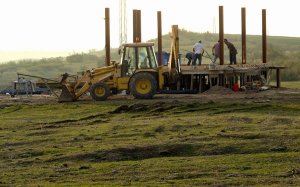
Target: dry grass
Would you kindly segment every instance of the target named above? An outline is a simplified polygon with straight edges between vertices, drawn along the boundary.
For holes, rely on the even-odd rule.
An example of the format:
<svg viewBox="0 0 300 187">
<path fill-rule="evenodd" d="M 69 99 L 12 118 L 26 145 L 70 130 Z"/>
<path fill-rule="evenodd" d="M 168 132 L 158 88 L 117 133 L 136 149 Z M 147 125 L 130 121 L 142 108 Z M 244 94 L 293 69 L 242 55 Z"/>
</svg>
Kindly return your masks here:
<svg viewBox="0 0 300 187">
<path fill-rule="evenodd" d="M 246 103 L 239 101 L 216 102 L 189 100 L 184 101 L 172 100 L 126 100 L 122 99 L 96 103 L 84 102 L 63 104 L 5 105 L 0 111 L 1 118 L 0 125 L 0 166 L 2 171 L 0 175 L 0 185 L 9 186 L 64 186 L 68 185 L 75 186 L 105 185 L 110 186 L 128 185 L 139 186 L 238 186 L 245 185 L 268 186 L 272 185 L 293 186 L 300 186 L 299 180 L 300 156 L 299 152 L 300 136 L 300 105 L 299 100 L 287 101 L 281 101 L 255 102 L 249 99 Z"/>
</svg>

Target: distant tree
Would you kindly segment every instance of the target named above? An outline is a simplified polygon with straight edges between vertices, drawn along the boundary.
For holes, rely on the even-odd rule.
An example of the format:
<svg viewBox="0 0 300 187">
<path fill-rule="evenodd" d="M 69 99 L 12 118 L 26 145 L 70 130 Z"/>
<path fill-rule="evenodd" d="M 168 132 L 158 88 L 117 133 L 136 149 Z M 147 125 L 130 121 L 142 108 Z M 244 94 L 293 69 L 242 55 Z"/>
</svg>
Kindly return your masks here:
<svg viewBox="0 0 300 187">
<path fill-rule="evenodd" d="M 270 61 L 275 60 L 281 58 L 281 59 L 286 57 L 285 56 L 285 55 L 282 49 L 281 51 L 279 48 L 275 48 L 272 44 L 269 44 L 267 47 L 267 52 L 269 60 L 272 60 Z"/>
<path fill-rule="evenodd" d="M 81 54 L 75 54 L 71 55 L 67 57 L 66 56 L 66 61 L 72 63 L 79 63 L 83 62 L 83 55 Z"/>
</svg>

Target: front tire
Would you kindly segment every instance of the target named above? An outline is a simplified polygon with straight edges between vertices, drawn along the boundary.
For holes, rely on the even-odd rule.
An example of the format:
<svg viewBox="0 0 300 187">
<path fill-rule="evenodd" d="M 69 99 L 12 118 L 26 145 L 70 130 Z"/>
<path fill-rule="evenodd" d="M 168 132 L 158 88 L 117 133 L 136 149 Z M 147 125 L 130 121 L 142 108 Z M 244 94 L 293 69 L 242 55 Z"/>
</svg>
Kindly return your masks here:
<svg viewBox="0 0 300 187">
<path fill-rule="evenodd" d="M 107 99 L 110 94 L 110 89 L 108 85 L 104 83 L 100 82 L 98 83 L 96 83 L 92 85 L 90 89 L 90 93 L 93 99 L 97 101 L 103 101 Z"/>
<path fill-rule="evenodd" d="M 151 99 L 156 93 L 157 86 L 157 82 L 153 75 L 149 73 L 145 72 L 143 72 L 141 73 L 135 74 L 131 79 L 129 87 L 130 88 L 130 92 L 135 98 L 142 99 Z"/>
</svg>

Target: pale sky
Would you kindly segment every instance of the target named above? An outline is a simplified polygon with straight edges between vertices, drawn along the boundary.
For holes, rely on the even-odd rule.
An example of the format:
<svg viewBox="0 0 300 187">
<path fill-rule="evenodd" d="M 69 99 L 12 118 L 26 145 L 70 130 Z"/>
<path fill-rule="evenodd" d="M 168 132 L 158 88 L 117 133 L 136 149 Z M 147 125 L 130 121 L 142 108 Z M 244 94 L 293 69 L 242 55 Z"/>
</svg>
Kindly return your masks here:
<svg viewBox="0 0 300 187">
<path fill-rule="evenodd" d="M 0 21 L 1 25 L 0 36 L 0 61 L 1 59 L 1 51 L 86 51 L 90 49 L 103 49 L 105 42 L 104 15 L 105 7 L 110 8 L 111 26 L 111 47 L 118 47 L 119 43 L 119 0 L 0 0 Z M 162 11 L 163 34 L 170 32 L 172 24 L 178 24 L 179 28 L 183 28 L 195 32 L 212 32 L 215 17 L 216 29 L 218 33 L 218 7 L 222 5 L 224 8 L 224 27 L 225 33 L 241 34 L 241 7 L 246 7 L 247 23 L 247 34 L 261 35 L 261 9 L 267 9 L 267 31 L 268 35 L 284 36 L 293 36 L 300 37 L 300 28 L 299 24 L 300 12 L 299 10 L 300 0 L 287 0 L 283 1 L 275 0 L 172 0 L 127 0 L 127 10 L 128 42 L 132 42 L 132 9 L 140 9 L 142 18 L 142 37 L 143 41 L 157 37 L 157 11 Z"/>
</svg>

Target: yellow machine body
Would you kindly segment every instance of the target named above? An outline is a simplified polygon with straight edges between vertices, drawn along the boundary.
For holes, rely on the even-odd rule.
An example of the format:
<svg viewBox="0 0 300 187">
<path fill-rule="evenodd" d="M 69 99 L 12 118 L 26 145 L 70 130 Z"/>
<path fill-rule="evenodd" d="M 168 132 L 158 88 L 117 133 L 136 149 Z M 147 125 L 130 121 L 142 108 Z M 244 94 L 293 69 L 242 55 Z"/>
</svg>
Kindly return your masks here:
<svg viewBox="0 0 300 187">
<path fill-rule="evenodd" d="M 115 63 L 109 66 L 97 68 L 92 70 L 88 70 L 81 75 L 76 82 L 68 82 L 68 74 L 64 75 L 61 81 L 63 87 L 62 92 L 59 98 L 59 102 L 70 101 L 74 101 L 84 94 L 90 92 L 94 100 L 104 100 L 111 94 L 124 90 L 132 92 L 135 97 L 147 99 L 148 98 L 152 98 L 158 87 L 162 87 L 160 81 L 163 81 L 163 78 L 159 78 L 163 74 L 158 72 L 160 71 L 158 67 L 153 48 L 154 44 L 152 43 L 133 43 L 131 44 L 123 44 L 121 51 L 121 63 Z"/>
</svg>

